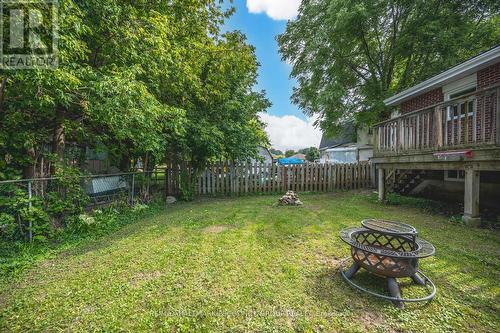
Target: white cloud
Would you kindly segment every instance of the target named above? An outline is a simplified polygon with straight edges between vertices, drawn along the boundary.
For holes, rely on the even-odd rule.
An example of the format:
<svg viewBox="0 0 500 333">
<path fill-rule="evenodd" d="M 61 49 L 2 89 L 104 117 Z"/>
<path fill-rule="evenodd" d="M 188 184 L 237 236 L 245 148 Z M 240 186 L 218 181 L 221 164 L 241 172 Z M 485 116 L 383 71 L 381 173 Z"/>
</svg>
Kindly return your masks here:
<svg viewBox="0 0 500 333">
<path fill-rule="evenodd" d="M 302 0 L 247 0 L 247 7 L 250 13 L 258 14 L 261 13 L 266 13 L 270 17 L 275 20 L 285 20 L 292 19 L 296 17 Z"/>
<path fill-rule="evenodd" d="M 271 142 L 272 147 L 284 151 L 290 149 L 296 150 L 311 147 L 318 147 L 322 136 L 322 131 L 313 125 L 315 119 L 309 119 L 305 121 L 295 116 L 288 115 L 281 117 L 270 115 L 266 113 L 261 113 L 260 117 L 263 122 L 267 124 L 266 131 Z"/>
</svg>

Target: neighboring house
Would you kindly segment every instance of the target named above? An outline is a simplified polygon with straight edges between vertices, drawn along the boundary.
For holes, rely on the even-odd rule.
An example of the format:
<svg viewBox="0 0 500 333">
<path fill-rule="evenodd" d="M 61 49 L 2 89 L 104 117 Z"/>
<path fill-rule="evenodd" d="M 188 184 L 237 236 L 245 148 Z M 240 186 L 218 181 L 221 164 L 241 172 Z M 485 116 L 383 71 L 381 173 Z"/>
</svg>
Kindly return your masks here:
<svg viewBox="0 0 500 333">
<path fill-rule="evenodd" d="M 375 126 L 375 148 L 373 161 L 378 166 L 379 198 L 383 199 L 387 189 L 394 189 L 399 192 L 424 191 L 431 186 L 427 191 L 437 195 L 455 198 L 452 194 L 459 193 L 464 202 L 464 220 L 476 224 L 480 221 L 479 198 L 485 203 L 492 202 L 496 207 L 500 201 L 500 46 L 496 47 L 389 98 L 384 101 L 386 105 L 393 108 L 392 118 Z"/>
<path fill-rule="evenodd" d="M 323 135 L 319 148 L 320 152 L 320 163 L 355 163 L 369 160 L 373 155 L 373 147 L 372 143 L 373 139 L 369 129 L 363 129 L 355 130 L 353 126 L 349 124 L 343 134 L 333 138 L 329 138 Z"/>
<path fill-rule="evenodd" d="M 266 164 L 270 164 L 274 163 L 274 158 L 273 156 L 267 148 L 259 146 L 258 149 L 258 156 L 257 160 L 256 158 L 251 159 L 251 162 L 252 164 L 256 163 L 260 163 L 262 162 Z"/>
</svg>

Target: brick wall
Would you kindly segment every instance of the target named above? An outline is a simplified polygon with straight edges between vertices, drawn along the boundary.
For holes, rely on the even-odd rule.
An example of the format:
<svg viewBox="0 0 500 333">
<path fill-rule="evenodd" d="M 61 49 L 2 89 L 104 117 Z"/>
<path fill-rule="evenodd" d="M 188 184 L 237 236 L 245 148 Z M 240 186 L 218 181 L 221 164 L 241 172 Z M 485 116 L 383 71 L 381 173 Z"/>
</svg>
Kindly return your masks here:
<svg viewBox="0 0 500 333">
<path fill-rule="evenodd" d="M 428 92 L 417 96 L 407 101 L 406 101 L 401 104 L 401 114 L 403 114 L 430 106 L 438 103 L 444 101 L 444 96 L 440 87 L 435 89 Z"/>
<path fill-rule="evenodd" d="M 496 94 L 479 94 L 476 103 L 476 139 L 478 143 L 483 141 L 490 142 L 495 141 L 496 135 L 500 135 L 500 133 L 495 133 L 496 115 L 495 111 L 497 107 L 496 102 Z M 401 104 L 400 109 L 402 114 L 421 109 L 438 103 L 444 101 L 444 95 L 441 88 L 437 88 L 428 92 L 415 97 Z M 500 62 L 477 72 L 477 89 L 480 90 L 493 86 L 500 83 Z M 464 118 L 460 120 L 456 119 L 454 121 L 447 119 L 448 137 L 448 143 L 455 142 L 459 142 L 464 143 L 466 133 L 462 133 L 461 138 L 458 137 L 459 121 L 462 131 L 465 125 Z M 468 143 L 473 141 L 472 129 L 474 126 L 472 116 L 467 117 L 469 125 L 469 132 L 467 133 Z M 483 112 L 484 114 L 484 129 L 482 129 L 481 118 Z"/>
<path fill-rule="evenodd" d="M 481 89 L 500 83 L 500 62 L 479 71 L 478 70 L 477 77 L 477 86 L 478 90 Z"/>
<path fill-rule="evenodd" d="M 496 95 L 489 95 L 485 96 L 478 96 L 477 105 L 478 119 L 483 111 L 484 112 L 485 120 L 485 140 L 489 141 L 493 141 L 499 133 L 495 133 L 496 119 L 497 115 L 495 111 L 497 107 L 496 102 Z M 480 90 L 500 83 L 500 62 L 477 72 L 477 89 Z M 481 132 L 481 125 L 479 120 L 477 125 L 478 139 Z"/>
</svg>

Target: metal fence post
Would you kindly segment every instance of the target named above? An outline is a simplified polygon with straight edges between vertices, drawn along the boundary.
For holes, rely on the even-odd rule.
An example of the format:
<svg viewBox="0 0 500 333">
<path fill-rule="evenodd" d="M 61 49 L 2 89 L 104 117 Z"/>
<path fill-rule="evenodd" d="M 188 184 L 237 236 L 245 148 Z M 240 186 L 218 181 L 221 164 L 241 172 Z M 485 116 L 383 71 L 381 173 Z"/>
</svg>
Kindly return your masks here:
<svg viewBox="0 0 500 333">
<path fill-rule="evenodd" d="M 133 173 L 132 176 L 131 194 L 131 203 L 133 206 L 134 202 L 134 198 L 135 184 L 135 173 Z"/>
<path fill-rule="evenodd" d="M 29 181 L 28 182 L 28 212 L 31 213 L 32 203 L 32 184 L 31 180 Z M 29 218 L 29 241 L 31 242 L 33 241 L 33 237 L 32 228 L 33 227 L 31 215 Z"/>
</svg>

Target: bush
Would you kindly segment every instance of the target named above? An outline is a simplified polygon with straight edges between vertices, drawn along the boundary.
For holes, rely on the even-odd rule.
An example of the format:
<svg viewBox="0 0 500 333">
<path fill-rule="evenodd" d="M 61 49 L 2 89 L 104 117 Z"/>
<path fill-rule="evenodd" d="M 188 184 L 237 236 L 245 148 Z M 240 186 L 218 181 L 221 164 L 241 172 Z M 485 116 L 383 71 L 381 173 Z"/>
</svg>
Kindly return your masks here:
<svg viewBox="0 0 500 333">
<path fill-rule="evenodd" d="M 18 184 L 12 184 L 1 186 L 0 191 L 0 238 L 7 241 L 26 240 L 31 230 L 34 241 L 45 241 L 53 236 L 60 227 L 70 224 L 78 231 L 82 228 L 76 227 L 79 217 L 84 213 L 84 209 L 89 202 L 89 198 L 82 189 L 80 173 L 77 169 L 70 167 L 60 167 L 56 174 L 58 178 L 48 185 L 50 189 L 45 198 L 35 195 L 29 201 L 27 190 Z M 21 185 L 26 186 L 27 182 Z"/>
<path fill-rule="evenodd" d="M 6 213 L 0 213 L 0 234 L 2 238 L 9 239 L 13 239 L 17 225 L 14 216 L 11 215 Z"/>
<path fill-rule="evenodd" d="M 194 189 L 195 184 L 193 181 L 189 182 L 190 178 L 187 172 L 182 170 L 180 180 L 180 195 L 179 199 L 185 201 L 193 201 L 195 193 L 195 187 Z"/>
<path fill-rule="evenodd" d="M 47 210 L 55 220 L 63 222 L 67 218 L 71 219 L 83 213 L 83 211 L 90 201 L 89 197 L 84 191 L 82 187 L 81 177 L 82 175 L 78 169 L 70 167 L 58 168 L 56 175 L 57 179 L 53 185 L 55 189 L 48 194 L 47 206 Z"/>
</svg>

